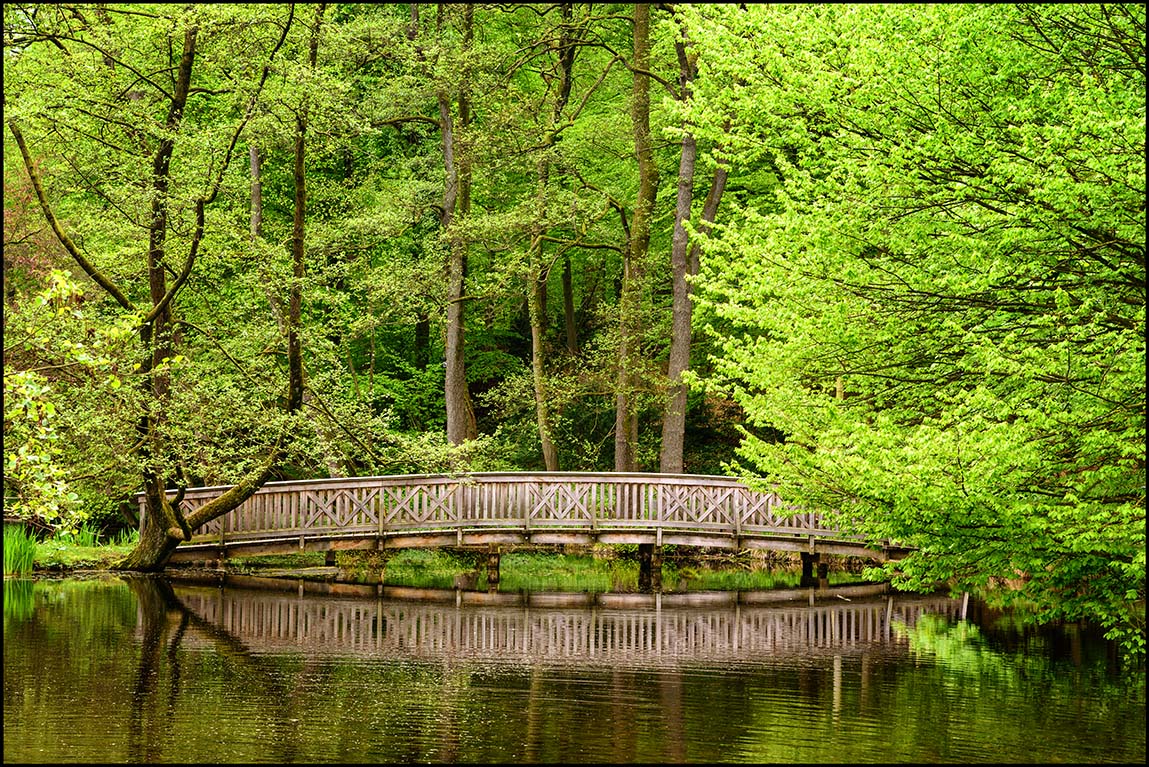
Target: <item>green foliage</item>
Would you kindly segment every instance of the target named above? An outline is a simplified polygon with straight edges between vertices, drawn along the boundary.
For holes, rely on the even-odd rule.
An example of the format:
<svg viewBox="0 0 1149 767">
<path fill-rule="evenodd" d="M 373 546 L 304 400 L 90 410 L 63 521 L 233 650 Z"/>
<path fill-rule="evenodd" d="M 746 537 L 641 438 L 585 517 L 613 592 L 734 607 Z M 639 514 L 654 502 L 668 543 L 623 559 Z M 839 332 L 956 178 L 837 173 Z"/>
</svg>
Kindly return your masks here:
<svg viewBox="0 0 1149 767">
<path fill-rule="evenodd" d="M 23 525 L 5 524 L 4 529 L 3 547 L 4 559 L 4 575 L 23 575 L 31 572 L 37 549 L 37 543 L 35 538 Z"/>
<path fill-rule="evenodd" d="M 279 5 L 156 6 L 139 13 L 114 5 L 41 5 L 5 13 L 5 427 L 5 513 L 76 532 L 86 520 L 105 529 L 149 469 L 173 484 L 232 484 L 281 447 L 277 477 L 540 469 L 527 280 L 543 284 L 541 390 L 563 470 L 611 469 L 622 270 L 638 179 L 627 104 L 635 74 L 622 64 L 632 42 L 625 14 L 580 7 L 473 6 L 476 34 L 464 45 L 463 6 L 448 4 L 413 27 L 406 6 L 349 4 L 326 9 L 313 68 L 307 50 L 314 13 Z M 703 271 L 695 286 L 694 387 L 688 406 L 687 471 L 765 474 L 795 504 L 838 511 L 843 526 L 915 547 L 918 553 L 882 571 L 905 588 L 998 586 L 1001 600 L 1027 600 L 1044 618 L 1096 616 L 1127 643 L 1144 647 L 1144 133 L 1144 8 L 1135 6 L 699 5 L 659 6 L 653 20 L 652 127 L 661 177 L 648 261 L 637 265 L 637 351 L 627 363 L 642 469 L 657 466 L 670 302 L 668 262 L 679 138 L 687 126 L 700 143 L 695 208 L 704 176 L 720 164 L 731 172 L 715 233 L 701 237 Z M 11 142 L 19 124 L 60 223 L 97 270 L 139 307 L 155 305 L 140 230 L 163 208 L 165 229 L 152 231 L 169 288 L 191 253 L 197 200 L 226 162 L 189 278 L 168 307 L 173 322 L 149 342 L 137 313 L 56 269 L 64 262 Z M 480 438 L 455 446 L 443 437 L 448 238 L 466 241 L 466 364 Z M 302 324 L 306 393 L 302 413 L 284 415 L 286 300 L 293 285 L 294 119 L 308 114 Z M 444 229 L 445 162 L 438 97 L 453 114 L 459 163 L 468 167 L 470 207 Z M 197 25 L 193 88 L 178 124 L 168 125 L 173 44 Z M 674 92 L 682 30 L 700 69 L 689 101 Z M 569 99 L 555 115 L 561 34 L 574 39 Z M 262 158 L 260 220 L 253 231 L 251 148 Z M 167 185 L 155 186 L 155 159 L 173 141 Z M 151 342 L 169 345 L 150 374 L 140 374 Z M 578 344 L 568 349 L 564 300 L 569 296 Z"/>
<path fill-rule="evenodd" d="M 22 296 L 5 310 L 4 440 L 5 515 L 28 519 L 39 519 L 51 526 L 73 529 L 90 517 L 94 510 L 85 504 L 71 476 L 89 431 L 107 425 L 99 417 L 77 413 L 74 406 L 104 397 L 113 408 L 123 401 L 122 379 L 126 372 L 119 359 L 130 336 L 131 316 L 101 317 L 99 311 L 85 307 L 86 294 L 68 273 L 55 269 L 48 276 L 48 285 L 33 296 Z"/>
<path fill-rule="evenodd" d="M 896 6 L 755 7 L 742 14 L 715 6 L 692 13 L 706 61 L 745 87 L 701 94 L 696 118 L 714 130 L 721 115 L 734 114 L 736 142 L 748 147 L 775 129 L 778 138 L 756 143 L 777 167 L 782 183 L 769 204 L 745 203 L 712 244 L 701 284 L 717 346 L 713 386 L 731 393 L 746 411 L 749 429 L 782 435 L 781 441 L 747 433 L 739 454 L 799 506 L 835 510 L 839 523 L 875 539 L 891 538 L 918 550 L 885 570 L 901 587 L 928 588 L 941 580 L 969 588 L 1007 580 L 1048 619 L 1092 616 L 1135 645 L 1144 646 L 1145 158 L 1144 8 L 1123 5 L 1116 13 L 1081 5 L 1002 7 L 940 5 L 914 11 Z M 768 30 L 771 42 L 748 56 L 722 56 L 754 29 Z"/>
<path fill-rule="evenodd" d="M 56 413 L 56 404 L 49 398 L 53 390 L 43 377 L 31 371 L 13 371 L 4 376 L 5 425 L 5 515 L 28 519 L 39 517 L 51 524 L 58 524 L 71 517 L 78 498 L 67 486 L 59 458 L 58 436 L 52 422 Z"/>
</svg>

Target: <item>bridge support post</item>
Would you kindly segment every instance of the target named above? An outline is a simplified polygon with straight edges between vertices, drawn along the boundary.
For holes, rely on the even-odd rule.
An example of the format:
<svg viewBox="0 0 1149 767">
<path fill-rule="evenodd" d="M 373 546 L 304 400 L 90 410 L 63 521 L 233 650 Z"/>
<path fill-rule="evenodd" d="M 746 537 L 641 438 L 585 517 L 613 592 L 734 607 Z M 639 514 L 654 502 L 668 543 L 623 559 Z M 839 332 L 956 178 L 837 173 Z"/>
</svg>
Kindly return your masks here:
<svg viewBox="0 0 1149 767">
<path fill-rule="evenodd" d="M 655 544 L 638 544 L 638 551 L 640 568 L 639 577 L 639 591 L 660 591 L 662 586 L 661 574 L 662 560 L 662 547 Z"/>
<path fill-rule="evenodd" d="M 488 544 L 487 559 L 487 576 L 488 590 L 496 590 L 499 584 L 500 550 L 498 544 Z"/>
<path fill-rule="evenodd" d="M 334 566 L 336 563 L 336 554 L 335 550 L 330 549 L 325 552 L 325 557 L 324 562 L 325 566 Z"/>
<path fill-rule="evenodd" d="M 820 562 L 820 554 L 813 552 L 800 552 L 802 568 L 800 583 L 800 587 L 814 586 L 818 585 L 814 575 L 814 566 L 817 564 L 820 576 L 826 566 Z"/>
</svg>

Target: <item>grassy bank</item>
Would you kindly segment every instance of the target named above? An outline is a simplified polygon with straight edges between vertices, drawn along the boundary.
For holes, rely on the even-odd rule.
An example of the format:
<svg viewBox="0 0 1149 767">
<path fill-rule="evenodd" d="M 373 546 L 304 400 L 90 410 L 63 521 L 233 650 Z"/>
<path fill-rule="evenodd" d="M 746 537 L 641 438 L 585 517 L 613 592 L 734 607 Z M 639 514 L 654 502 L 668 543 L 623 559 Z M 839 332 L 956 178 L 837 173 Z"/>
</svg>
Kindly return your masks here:
<svg viewBox="0 0 1149 767">
<path fill-rule="evenodd" d="M 488 589 L 486 551 L 459 549 L 401 549 L 390 551 L 364 551 L 336 552 L 332 568 L 323 552 L 306 552 L 287 555 L 231 558 L 224 563 L 224 570 L 240 574 L 297 577 L 430 588 Z M 567 591 L 602 592 L 637 591 L 639 586 L 639 564 L 634 546 L 595 546 L 571 552 L 558 549 L 510 549 L 501 554 L 499 588 L 503 591 Z M 752 555 L 747 552 L 718 554 L 665 547 L 662 571 L 662 587 L 669 591 L 726 590 L 752 590 L 797 587 L 800 579 L 800 563 L 796 555 Z M 62 572 L 109 569 L 132 549 L 134 537 L 102 542 L 86 530 L 79 535 L 57 536 L 34 544 L 34 551 L 26 541 L 10 550 L 32 560 L 32 571 Z M 836 584 L 862 581 L 857 568 L 844 560 L 832 564 L 828 582 Z M 9 532 L 5 531 L 5 573 L 9 573 Z"/>
<path fill-rule="evenodd" d="M 336 552 L 334 567 L 325 567 L 325 556 L 322 552 L 230 559 L 225 566 L 230 571 L 253 575 L 267 574 L 336 579 L 353 582 L 431 588 L 488 589 L 486 552 L 457 549 L 403 549 L 394 551 Z M 639 587 L 639 563 L 634 552 L 624 547 L 595 546 L 575 553 L 543 549 L 513 549 L 500 555 L 500 591 L 567 591 L 602 592 L 636 591 Z M 750 556 L 745 554 L 712 555 L 672 552 L 662 563 L 662 587 L 669 591 L 730 590 L 754 590 L 798 587 L 801 573 L 799 558 Z M 863 581 L 857 569 L 843 560 L 831 566 L 828 581 L 833 585 Z"/>
<path fill-rule="evenodd" d="M 62 572 L 92 569 L 96 570 L 109 569 L 132 549 L 138 539 L 138 534 L 122 534 L 102 540 L 97 532 L 88 528 L 81 528 L 73 533 L 58 533 L 44 540 L 36 540 L 19 525 L 5 525 L 4 538 L 4 575 L 28 575 L 40 571 Z"/>
</svg>

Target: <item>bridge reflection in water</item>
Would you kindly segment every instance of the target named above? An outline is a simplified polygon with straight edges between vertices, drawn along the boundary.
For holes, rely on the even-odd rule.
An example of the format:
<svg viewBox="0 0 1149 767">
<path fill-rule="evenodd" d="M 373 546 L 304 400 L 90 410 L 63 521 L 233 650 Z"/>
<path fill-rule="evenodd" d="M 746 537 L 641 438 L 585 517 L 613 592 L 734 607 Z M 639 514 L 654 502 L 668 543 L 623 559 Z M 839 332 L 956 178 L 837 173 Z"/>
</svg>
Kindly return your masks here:
<svg viewBox="0 0 1149 767">
<path fill-rule="evenodd" d="M 177 583 L 174 594 L 193 615 L 257 652 L 300 652 L 308 655 L 433 660 L 477 660 L 516 664 L 561 663 L 673 666 L 690 662 L 723 663 L 760 662 L 781 656 L 850 655 L 897 646 L 896 624 L 914 625 L 924 613 L 964 618 L 963 598 L 885 594 L 886 584 L 755 592 L 710 592 L 675 594 L 525 594 L 304 583 L 273 584 L 273 579 L 229 576 L 227 589 Z"/>
</svg>

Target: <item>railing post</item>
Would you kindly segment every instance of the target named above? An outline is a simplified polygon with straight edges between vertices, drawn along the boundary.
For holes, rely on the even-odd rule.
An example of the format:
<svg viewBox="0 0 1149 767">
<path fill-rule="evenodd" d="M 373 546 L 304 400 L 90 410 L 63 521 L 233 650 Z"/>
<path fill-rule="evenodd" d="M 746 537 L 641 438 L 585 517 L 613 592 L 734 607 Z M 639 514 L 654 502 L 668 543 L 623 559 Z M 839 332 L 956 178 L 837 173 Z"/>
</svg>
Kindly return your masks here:
<svg viewBox="0 0 1149 767">
<path fill-rule="evenodd" d="M 597 536 L 598 522 L 598 513 L 600 505 L 602 505 L 603 491 L 604 486 L 601 480 L 596 479 L 593 484 L 589 493 L 590 501 L 587 505 L 591 526 L 592 534 Z"/>
<path fill-rule="evenodd" d="M 379 544 L 383 543 L 385 533 L 387 529 L 387 488 L 380 482 L 379 489 L 379 493 L 375 497 L 375 510 L 379 517 Z"/>
<path fill-rule="evenodd" d="M 739 484 L 735 491 L 731 496 L 731 512 L 734 518 L 734 527 L 736 540 L 741 538 L 741 529 L 742 513 L 745 507 L 748 491 Z"/>
<path fill-rule="evenodd" d="M 659 483 L 652 486 L 655 494 L 656 517 L 655 521 L 659 532 L 659 539 L 661 536 L 661 531 L 665 520 L 664 515 L 664 510 L 663 495 L 664 485 Z"/>
</svg>

